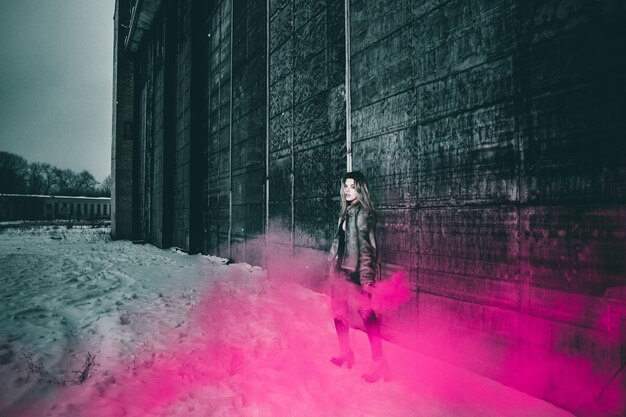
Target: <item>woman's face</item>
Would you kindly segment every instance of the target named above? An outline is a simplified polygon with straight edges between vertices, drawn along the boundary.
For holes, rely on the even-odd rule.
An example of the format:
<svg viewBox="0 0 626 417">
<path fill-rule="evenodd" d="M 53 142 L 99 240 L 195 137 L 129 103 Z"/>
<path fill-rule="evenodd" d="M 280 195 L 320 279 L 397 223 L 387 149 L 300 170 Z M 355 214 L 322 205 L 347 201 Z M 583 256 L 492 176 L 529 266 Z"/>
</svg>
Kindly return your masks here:
<svg viewBox="0 0 626 417">
<path fill-rule="evenodd" d="M 347 178 L 344 183 L 344 188 L 343 188 L 346 201 L 348 202 L 352 202 L 356 200 L 358 200 L 358 194 L 356 190 L 355 180 L 351 178 Z"/>
</svg>

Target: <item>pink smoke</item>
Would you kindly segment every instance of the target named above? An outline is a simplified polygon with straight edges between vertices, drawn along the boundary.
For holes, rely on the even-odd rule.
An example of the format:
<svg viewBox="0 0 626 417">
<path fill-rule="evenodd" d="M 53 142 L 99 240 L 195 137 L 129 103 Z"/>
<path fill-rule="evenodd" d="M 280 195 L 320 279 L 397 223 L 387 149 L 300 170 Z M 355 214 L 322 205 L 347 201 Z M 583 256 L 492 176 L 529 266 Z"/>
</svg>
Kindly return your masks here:
<svg viewBox="0 0 626 417">
<path fill-rule="evenodd" d="M 352 371 L 336 368 L 328 360 L 338 348 L 327 294 L 306 290 L 302 287 L 328 289 L 324 258 L 319 253 L 302 251 L 294 255 L 274 253 L 266 274 L 241 265 L 224 266 L 220 275 L 210 277 L 198 303 L 190 313 L 186 328 L 175 328 L 153 336 L 163 343 L 152 352 L 137 352 L 136 370 L 128 371 L 128 364 L 119 364 L 119 368 L 107 366 L 117 382 L 99 383 L 97 398 L 85 399 L 83 403 L 70 397 L 62 400 L 68 407 L 57 415 L 81 415 L 81 411 L 92 404 L 100 405 L 100 409 L 83 415 L 106 417 L 123 416 L 178 416 L 213 415 L 274 416 L 393 415 L 410 417 L 419 414 L 457 416 L 482 415 L 511 415 L 510 409 L 520 410 L 517 415 L 540 416 L 562 416 L 558 409 L 537 411 L 537 400 L 509 390 L 507 398 L 492 398 L 501 385 L 446 364 L 439 363 L 401 347 L 385 343 L 384 353 L 392 368 L 393 383 L 368 385 L 360 378 L 360 374 L 368 370 L 370 357 L 369 346 L 364 332 L 350 331 L 357 363 Z M 506 355 L 489 349 L 477 338 L 471 339 L 476 344 L 464 346 L 449 339 L 436 337 L 443 327 L 441 323 L 454 323 L 454 313 L 442 309 L 435 312 L 440 321 L 435 322 L 423 314 L 410 316 L 420 318 L 420 345 L 431 345 L 451 363 L 468 355 L 488 357 L 503 373 L 513 373 L 505 381 L 522 385 L 528 380 L 544 378 L 546 362 L 527 363 L 509 362 Z M 405 272 L 396 272 L 371 288 L 371 298 L 365 297 L 360 287 L 348 285 L 360 303 L 366 300 L 374 311 L 394 316 L 397 311 L 411 306 L 410 300 L 415 299 Z M 393 326 L 393 333 L 416 337 L 418 327 L 415 321 Z"/>
<path fill-rule="evenodd" d="M 401 271 L 394 273 L 390 278 L 378 282 L 371 291 L 371 306 L 374 311 L 382 313 L 396 310 L 405 303 L 410 300 L 412 294 L 407 281 L 407 277 L 405 273 Z"/>
</svg>

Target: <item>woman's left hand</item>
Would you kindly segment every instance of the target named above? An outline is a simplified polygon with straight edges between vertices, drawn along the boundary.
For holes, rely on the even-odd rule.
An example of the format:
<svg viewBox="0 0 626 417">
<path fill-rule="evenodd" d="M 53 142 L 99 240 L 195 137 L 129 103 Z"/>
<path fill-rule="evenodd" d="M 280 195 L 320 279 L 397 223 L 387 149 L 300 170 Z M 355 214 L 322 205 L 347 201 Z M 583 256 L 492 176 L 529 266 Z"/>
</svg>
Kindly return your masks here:
<svg viewBox="0 0 626 417">
<path fill-rule="evenodd" d="M 367 293 L 370 297 L 372 292 L 375 287 L 375 284 L 372 282 L 366 282 L 361 285 L 361 287 L 362 291 L 366 293 Z"/>
</svg>

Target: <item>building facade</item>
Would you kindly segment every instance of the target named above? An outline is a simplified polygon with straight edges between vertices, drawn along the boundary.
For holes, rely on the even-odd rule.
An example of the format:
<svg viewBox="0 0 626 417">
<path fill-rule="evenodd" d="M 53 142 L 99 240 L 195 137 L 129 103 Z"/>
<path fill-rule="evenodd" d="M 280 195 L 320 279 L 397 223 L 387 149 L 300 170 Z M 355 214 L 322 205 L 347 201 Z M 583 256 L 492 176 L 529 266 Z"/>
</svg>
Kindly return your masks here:
<svg viewBox="0 0 626 417">
<path fill-rule="evenodd" d="M 111 207 L 111 199 L 107 197 L 58 196 L 38 195 L 8 194 L 0 194 L 0 221 L 33 220 L 56 220 L 60 219 L 73 220 L 106 220 L 110 219 Z"/>
<path fill-rule="evenodd" d="M 336 225 L 339 179 L 346 170 L 361 170 L 367 175 L 379 212 L 378 238 L 385 275 L 397 269 L 408 271 L 415 296 L 407 306 L 386 320 L 388 336 L 572 409 L 583 387 L 592 404 L 598 396 L 617 413 L 624 411 L 626 342 L 626 103 L 623 76 L 626 71 L 626 5 L 613 1 L 515 0 L 428 1 L 198 0 L 118 0 L 116 5 L 112 225 L 113 238 L 142 239 L 164 248 L 170 246 L 265 265 L 270 254 L 322 253 L 327 250 Z"/>
</svg>

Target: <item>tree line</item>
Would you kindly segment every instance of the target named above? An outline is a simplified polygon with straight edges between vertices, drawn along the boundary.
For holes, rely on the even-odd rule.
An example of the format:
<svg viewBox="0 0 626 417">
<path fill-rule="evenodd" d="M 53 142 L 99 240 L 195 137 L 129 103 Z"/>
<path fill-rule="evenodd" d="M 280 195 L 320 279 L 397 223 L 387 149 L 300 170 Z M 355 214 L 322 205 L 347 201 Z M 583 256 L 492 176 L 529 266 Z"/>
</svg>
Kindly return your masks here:
<svg viewBox="0 0 626 417">
<path fill-rule="evenodd" d="M 8 152 L 0 151 L 0 194 L 7 194 L 63 195 L 68 196 L 110 197 L 112 181 L 110 175 L 100 184 L 89 171 L 85 170 L 78 173 L 70 169 L 61 169 L 48 163 L 42 163 L 38 162 L 30 163 L 23 157 Z"/>
</svg>

